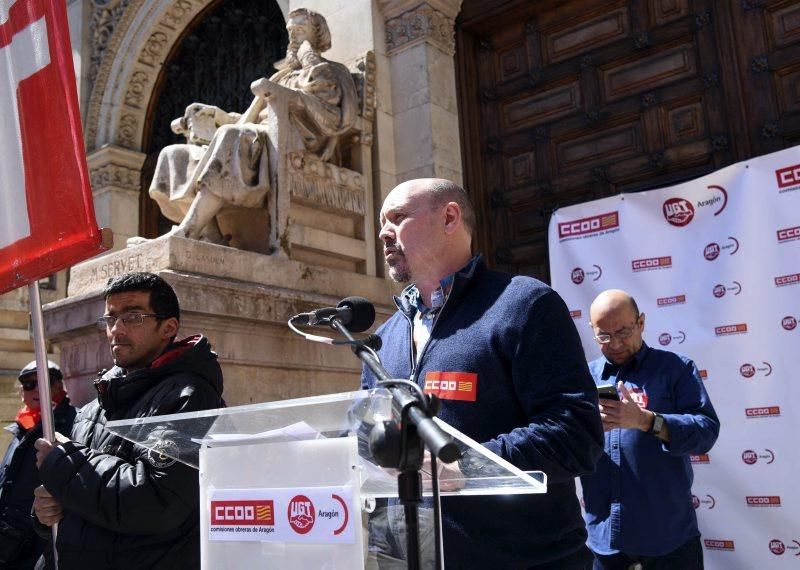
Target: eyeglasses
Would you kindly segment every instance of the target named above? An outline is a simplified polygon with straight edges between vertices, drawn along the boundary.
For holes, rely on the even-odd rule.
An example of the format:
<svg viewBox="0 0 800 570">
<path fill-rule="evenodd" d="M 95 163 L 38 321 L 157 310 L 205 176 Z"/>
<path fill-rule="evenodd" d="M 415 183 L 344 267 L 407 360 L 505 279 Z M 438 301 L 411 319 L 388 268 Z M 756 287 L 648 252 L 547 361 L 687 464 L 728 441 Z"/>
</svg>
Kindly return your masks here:
<svg viewBox="0 0 800 570">
<path fill-rule="evenodd" d="M 166 316 L 158 314 L 129 313 L 120 317 L 110 316 L 106 316 L 100 317 L 97 321 L 98 329 L 105 330 L 113 328 L 115 324 L 118 320 L 127 327 L 141 326 L 144 322 L 144 318 L 149 317 L 160 319 L 166 318 Z"/>
<path fill-rule="evenodd" d="M 620 340 L 625 340 L 631 337 L 638 322 L 621 329 L 619 332 L 613 333 L 605 333 L 594 335 L 593 338 L 598 344 L 609 344 L 614 337 Z"/>
<path fill-rule="evenodd" d="M 31 391 L 37 389 L 38 385 L 38 380 L 26 380 L 20 382 L 23 391 Z"/>
</svg>

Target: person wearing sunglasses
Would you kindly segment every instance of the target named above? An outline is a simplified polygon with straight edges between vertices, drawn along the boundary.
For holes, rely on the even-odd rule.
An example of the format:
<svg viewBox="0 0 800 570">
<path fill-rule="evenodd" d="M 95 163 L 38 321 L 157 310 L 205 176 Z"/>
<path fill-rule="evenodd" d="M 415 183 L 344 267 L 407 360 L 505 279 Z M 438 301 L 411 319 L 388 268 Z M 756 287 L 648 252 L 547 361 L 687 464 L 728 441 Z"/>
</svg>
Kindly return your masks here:
<svg viewBox="0 0 800 570">
<path fill-rule="evenodd" d="M 59 570 L 90 569 L 200 568 L 199 487 L 197 471 L 175 459 L 179 446 L 169 434 L 162 435 L 159 448 L 149 449 L 131 443 L 105 429 L 107 421 L 190 412 L 223 407 L 223 380 L 220 365 L 205 336 L 197 334 L 179 340 L 180 308 L 175 291 L 164 279 L 152 273 L 136 272 L 111 278 L 104 289 L 105 309 L 97 324 L 105 333 L 115 365 L 95 382 L 98 397 L 81 408 L 69 438 L 56 434 L 56 445 L 40 438 L 36 443 L 39 471 L 43 485 L 35 490 L 34 508 L 38 531 L 49 531 L 48 527 L 58 522 L 57 549 Z"/>
<path fill-rule="evenodd" d="M 691 490 L 693 476 L 689 455 L 708 453 L 718 437 L 720 424 L 695 364 L 688 357 L 649 347 L 643 340 L 645 317 L 630 294 L 621 290 L 607 290 L 598 295 L 590 307 L 590 324 L 603 356 L 589 363 L 590 370 L 600 393 L 600 409 L 605 435 L 604 451 L 593 474 L 581 477 L 589 546 L 595 555 L 594 570 L 697 570 L 703 568 L 703 554 Z"/>
<path fill-rule="evenodd" d="M 21 370 L 18 377 L 23 406 L 18 412 L 14 422 L 5 428 L 13 436 L 0 467 L 0 568 L 11 570 L 30 570 L 41 555 L 46 543 L 34 531 L 30 514 L 34 496 L 34 489 L 41 484 L 36 464 L 35 441 L 42 436 L 41 415 L 36 361 L 32 361 Z M 62 372 L 57 364 L 48 360 L 50 387 L 55 427 L 60 431 L 69 433 L 76 413 L 75 407 L 71 406 L 64 387 Z"/>
</svg>

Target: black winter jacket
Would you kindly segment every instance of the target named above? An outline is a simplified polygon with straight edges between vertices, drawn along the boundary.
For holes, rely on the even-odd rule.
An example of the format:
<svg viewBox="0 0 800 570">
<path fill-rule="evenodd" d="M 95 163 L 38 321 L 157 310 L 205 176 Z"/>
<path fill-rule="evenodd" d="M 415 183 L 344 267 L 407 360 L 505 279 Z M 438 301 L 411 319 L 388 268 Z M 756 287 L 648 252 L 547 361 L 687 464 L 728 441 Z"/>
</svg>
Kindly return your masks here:
<svg viewBox="0 0 800 570">
<path fill-rule="evenodd" d="M 116 366 L 97 381 L 98 399 L 85 406 L 78 415 L 72 433 L 73 441 L 59 446 L 49 454 L 40 469 L 41 478 L 48 491 L 63 505 L 64 517 L 59 524 L 57 546 L 60 570 L 81 569 L 188 569 L 200 567 L 198 472 L 193 468 L 118 437 L 104 428 L 107 421 L 195 411 L 223 407 L 221 370 L 207 340 L 198 334 L 173 345 L 148 368 L 126 374 Z"/>
<path fill-rule="evenodd" d="M 29 570 L 41 555 L 46 542 L 35 534 L 31 519 L 31 511 L 34 489 L 41 484 L 36 464 L 35 441 L 43 436 L 41 422 L 27 430 L 15 422 L 4 428 L 14 436 L 6 451 L 0 471 L 0 568 L 8 570 L 19 568 Z M 70 433 L 77 412 L 66 396 L 53 410 L 54 424 L 55 430 L 61 433 Z"/>
</svg>

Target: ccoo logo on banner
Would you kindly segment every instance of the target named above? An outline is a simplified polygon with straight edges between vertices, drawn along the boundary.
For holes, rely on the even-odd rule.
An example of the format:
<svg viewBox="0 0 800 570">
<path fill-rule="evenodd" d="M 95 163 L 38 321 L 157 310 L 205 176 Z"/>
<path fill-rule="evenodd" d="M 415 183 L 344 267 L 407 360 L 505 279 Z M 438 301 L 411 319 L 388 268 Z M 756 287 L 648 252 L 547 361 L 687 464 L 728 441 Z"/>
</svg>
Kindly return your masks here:
<svg viewBox="0 0 800 570">
<path fill-rule="evenodd" d="M 355 542 L 354 517 L 352 492 L 349 487 L 316 487 L 305 489 L 270 488 L 266 489 L 216 489 L 211 494 L 207 510 L 209 539 L 213 541 L 303 542 L 308 543 L 346 543 L 351 544 Z"/>
<path fill-rule="evenodd" d="M 96 223 L 83 144 L 65 5 L 64 0 L 1 0 L 0 5 L 0 104 L 3 119 L 0 123 L 0 279 L 0 294 L 60 270 L 101 251 L 101 235 Z"/>
<path fill-rule="evenodd" d="M 794 437 L 800 405 L 793 376 L 796 368 L 800 310 L 800 146 L 731 166 L 701 178 L 669 188 L 609 198 L 556 210 L 550 222 L 549 241 L 552 284 L 567 302 L 589 359 L 600 357 L 589 323 L 589 306 L 596 295 L 605 289 L 620 288 L 632 293 L 646 318 L 645 341 L 652 347 L 684 354 L 693 358 L 722 422 L 720 437 L 710 453 L 689 457 L 695 474 L 693 502 L 703 536 L 706 568 L 713 569 L 797 566 L 800 546 L 789 533 L 796 529 L 794 505 L 800 504 L 800 491 L 794 483 L 793 469 L 800 457 Z"/>
</svg>

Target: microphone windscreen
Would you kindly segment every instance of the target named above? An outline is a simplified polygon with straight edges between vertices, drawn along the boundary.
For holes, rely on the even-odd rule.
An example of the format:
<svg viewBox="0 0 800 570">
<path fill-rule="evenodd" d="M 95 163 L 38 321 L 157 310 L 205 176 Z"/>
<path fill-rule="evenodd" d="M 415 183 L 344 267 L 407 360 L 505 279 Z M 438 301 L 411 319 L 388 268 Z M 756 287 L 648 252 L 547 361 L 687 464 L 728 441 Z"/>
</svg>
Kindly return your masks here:
<svg viewBox="0 0 800 570">
<path fill-rule="evenodd" d="M 346 307 L 351 309 L 351 319 L 349 323 L 345 323 L 351 331 L 355 333 L 364 331 L 371 327 L 375 319 L 375 309 L 373 304 L 368 300 L 362 297 L 354 296 L 343 299 L 337 306 L 340 308 Z"/>
<path fill-rule="evenodd" d="M 375 334 L 371 334 L 361 341 L 363 344 L 377 351 L 381 349 L 382 345 L 382 339 L 379 335 Z"/>
</svg>

